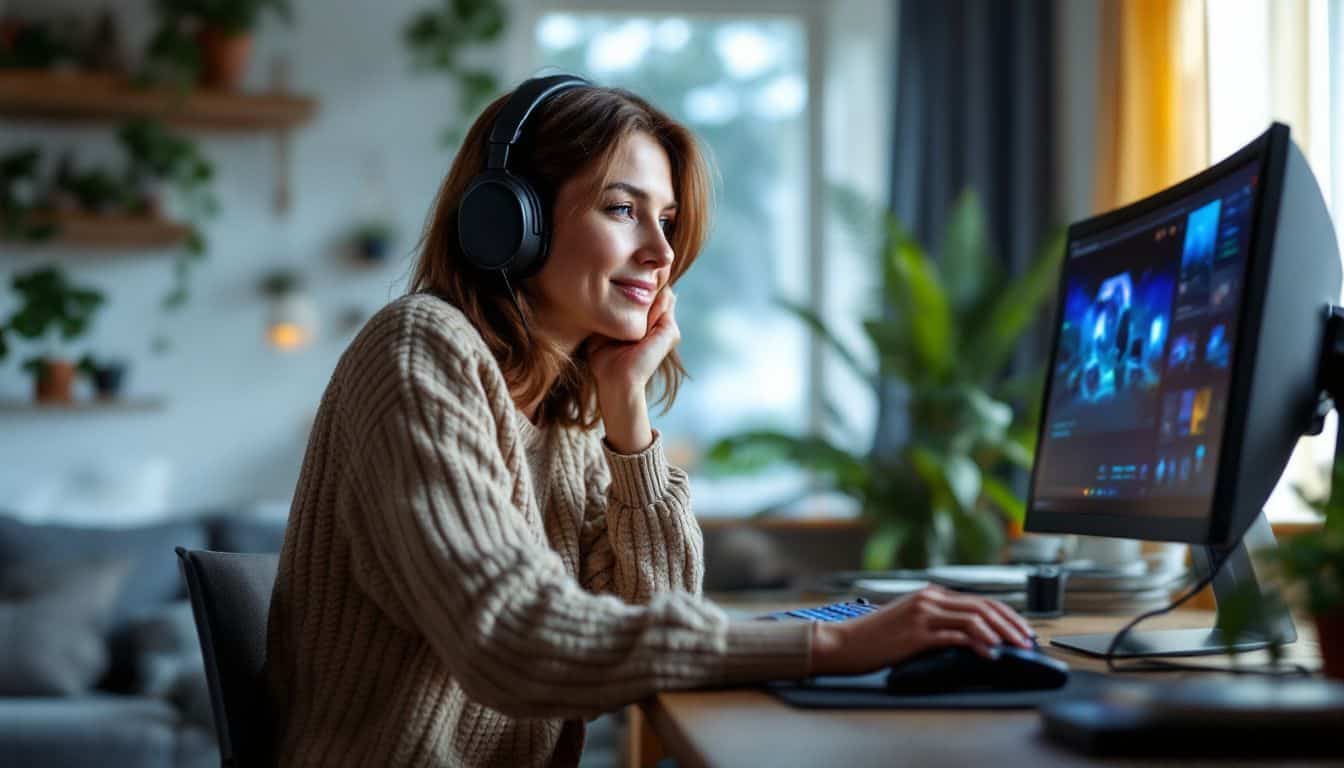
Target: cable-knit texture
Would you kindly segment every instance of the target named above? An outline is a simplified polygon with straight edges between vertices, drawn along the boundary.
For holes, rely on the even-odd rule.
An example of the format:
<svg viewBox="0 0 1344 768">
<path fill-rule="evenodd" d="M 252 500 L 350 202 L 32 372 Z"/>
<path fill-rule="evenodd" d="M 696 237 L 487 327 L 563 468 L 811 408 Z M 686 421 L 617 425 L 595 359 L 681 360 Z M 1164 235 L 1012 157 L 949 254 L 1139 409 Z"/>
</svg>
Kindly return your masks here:
<svg viewBox="0 0 1344 768">
<path fill-rule="evenodd" d="M 449 303 L 417 294 L 395 301 L 372 318 L 344 354 L 320 403 L 289 518 L 269 620 L 267 674 L 273 697 L 280 765 L 535 766 L 576 764 L 583 744 L 583 720 L 662 690 L 806 675 L 811 628 L 805 623 L 730 622 L 719 608 L 700 597 L 703 562 L 700 530 L 692 514 L 685 472 L 667 465 L 660 439 L 633 457 L 613 453 L 595 432 L 533 426 L 513 405 L 500 369 L 470 322 Z"/>
</svg>

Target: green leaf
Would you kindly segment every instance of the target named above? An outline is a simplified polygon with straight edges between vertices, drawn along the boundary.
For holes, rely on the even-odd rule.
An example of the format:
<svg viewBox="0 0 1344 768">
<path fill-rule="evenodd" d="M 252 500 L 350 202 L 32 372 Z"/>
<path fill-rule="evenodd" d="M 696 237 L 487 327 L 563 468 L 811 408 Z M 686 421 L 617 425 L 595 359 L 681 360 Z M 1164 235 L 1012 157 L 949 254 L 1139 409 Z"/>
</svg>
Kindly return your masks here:
<svg viewBox="0 0 1344 768">
<path fill-rule="evenodd" d="M 860 498 L 869 483 L 869 470 L 863 458 L 855 456 L 818 437 L 800 437 L 773 430 L 758 430 L 719 440 L 705 454 L 713 469 L 728 473 L 750 473 L 780 463 L 789 463 L 809 469 L 827 477 L 838 491 Z"/>
<path fill-rule="evenodd" d="M 966 455 L 949 456 L 943 460 L 943 476 L 952 497 L 960 509 L 968 510 L 974 507 L 980 495 L 982 483 L 982 474 L 978 465 Z"/>
<path fill-rule="evenodd" d="M 977 303 L 992 280 L 997 265 L 991 261 L 987 247 L 985 213 L 977 195 L 970 188 L 958 196 L 949 215 L 943 242 L 942 258 L 939 262 L 951 302 L 959 312 Z"/>
<path fill-rule="evenodd" d="M 1003 527 L 994 516 L 978 508 L 973 508 L 954 513 L 956 517 L 956 535 L 955 550 L 956 558 L 959 562 L 972 564 L 996 562 L 1005 539 Z"/>
<path fill-rule="evenodd" d="M 912 341 L 916 359 L 912 362 L 935 377 L 941 377 L 951 369 L 956 343 L 950 305 L 936 269 L 921 248 L 913 241 L 894 230 L 894 245 L 889 249 L 887 273 L 892 301 L 903 319 Z"/>
<path fill-rule="evenodd" d="M 885 520 L 868 538 L 865 544 L 863 554 L 863 567 L 868 570 L 890 570 L 897 561 L 897 553 L 903 546 L 908 535 L 908 527 L 897 520 Z"/>
<path fill-rule="evenodd" d="M 971 329 L 965 344 L 967 371 L 974 381 L 985 382 L 1001 371 L 1016 350 L 1019 339 L 1036 317 L 1041 304 L 1057 287 L 1065 239 L 1061 231 L 1049 240 L 1027 271 L 1009 283 L 990 308 L 977 328 Z"/>
<path fill-rule="evenodd" d="M 900 322 L 895 320 L 868 320 L 863 322 L 863 327 L 878 353 L 879 363 L 879 376 L 886 378 L 897 378 L 908 382 L 915 372 L 912 362 L 913 355 L 909 338 Z"/>
<path fill-rule="evenodd" d="M 953 508 L 949 505 L 939 505 L 934 508 L 930 526 L 925 531 L 925 558 L 927 566 L 943 565 L 952 560 L 957 545 L 957 525 Z"/>
<path fill-rule="evenodd" d="M 1010 486 L 1001 479 L 989 473 L 985 473 L 982 478 L 982 493 L 1007 519 L 1019 525 L 1023 524 L 1025 519 L 1025 502 L 1019 498 Z"/>
<path fill-rule="evenodd" d="M 971 387 L 965 390 L 965 400 L 969 413 L 975 417 L 976 441 L 996 443 L 1002 440 L 1012 422 L 1013 414 L 1011 406 L 993 398 L 979 388 Z"/>
<path fill-rule="evenodd" d="M 775 303 L 801 320 L 862 380 L 871 384 L 874 380 L 873 373 L 859 361 L 858 357 L 827 327 L 819 315 L 811 308 L 783 298 L 776 298 Z"/>
<path fill-rule="evenodd" d="M 1032 429 L 1029 434 L 1010 434 L 1001 441 L 991 446 L 997 452 L 998 457 L 1016 467 L 1029 470 L 1033 467 L 1034 457 L 1034 445 L 1037 433 Z"/>
</svg>

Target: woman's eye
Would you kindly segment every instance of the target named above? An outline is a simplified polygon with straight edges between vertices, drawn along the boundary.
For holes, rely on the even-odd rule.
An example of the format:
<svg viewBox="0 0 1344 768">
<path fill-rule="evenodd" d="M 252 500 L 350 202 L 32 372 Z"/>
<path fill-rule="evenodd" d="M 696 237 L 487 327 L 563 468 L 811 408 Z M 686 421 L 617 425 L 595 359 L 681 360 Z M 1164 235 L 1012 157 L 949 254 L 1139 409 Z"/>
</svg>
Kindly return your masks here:
<svg viewBox="0 0 1344 768">
<path fill-rule="evenodd" d="M 608 212 L 619 213 L 625 217 L 633 217 L 633 206 L 629 204 L 617 204 L 607 208 Z"/>
<path fill-rule="evenodd" d="M 673 232 L 675 223 L 673 219 L 662 218 L 664 219 L 660 219 L 660 225 L 665 236 L 669 235 Z"/>
</svg>

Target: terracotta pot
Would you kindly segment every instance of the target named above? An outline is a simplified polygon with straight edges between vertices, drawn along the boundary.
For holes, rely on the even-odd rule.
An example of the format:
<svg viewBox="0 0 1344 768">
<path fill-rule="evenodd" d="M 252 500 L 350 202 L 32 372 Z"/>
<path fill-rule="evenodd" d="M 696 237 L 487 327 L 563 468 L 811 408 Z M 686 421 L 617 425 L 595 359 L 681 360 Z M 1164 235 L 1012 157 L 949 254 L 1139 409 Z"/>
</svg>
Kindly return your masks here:
<svg viewBox="0 0 1344 768">
<path fill-rule="evenodd" d="M 1321 651 L 1325 676 L 1344 682 L 1344 610 L 1338 609 L 1331 614 L 1315 616 L 1318 641 Z"/>
<path fill-rule="evenodd" d="M 57 359 L 46 361 L 36 379 L 36 401 L 44 403 L 70 403 L 72 399 L 73 382 L 76 375 L 76 366 L 70 361 Z"/>
<path fill-rule="evenodd" d="M 204 27 L 198 34 L 198 42 L 201 52 L 201 82 L 205 87 L 226 90 L 238 90 L 246 71 L 252 44 L 252 39 L 250 33 L 231 33 L 215 27 Z"/>
</svg>

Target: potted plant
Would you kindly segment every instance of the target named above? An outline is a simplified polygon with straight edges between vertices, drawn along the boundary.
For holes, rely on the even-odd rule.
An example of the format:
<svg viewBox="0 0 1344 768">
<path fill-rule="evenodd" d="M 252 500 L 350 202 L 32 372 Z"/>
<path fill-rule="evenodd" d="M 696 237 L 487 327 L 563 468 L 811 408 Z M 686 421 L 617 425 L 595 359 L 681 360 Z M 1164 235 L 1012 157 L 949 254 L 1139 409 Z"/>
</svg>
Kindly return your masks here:
<svg viewBox="0 0 1344 768">
<path fill-rule="evenodd" d="M 56 229 L 51 223 L 34 218 L 33 214 L 41 208 L 38 175 L 42 152 L 35 146 L 12 151 L 0 156 L 0 236 L 13 239 L 30 240 L 40 240 L 51 236 Z"/>
<path fill-rule="evenodd" d="M 996 558 L 1004 539 L 1004 518 L 1020 527 L 1025 506 L 1003 475 L 1014 467 L 1029 468 L 1034 444 L 1039 373 L 1008 380 L 1003 377 L 1020 337 L 1031 325 L 1043 300 L 1055 289 L 1063 243 L 1060 236 L 1052 237 L 1023 275 L 1011 280 L 987 252 L 983 211 L 973 194 L 962 194 L 950 216 L 941 259 L 935 263 L 888 213 L 878 211 L 850 190 L 835 189 L 831 196 L 855 233 L 867 233 L 878 221 L 885 312 L 863 324 L 878 361 L 871 370 L 808 308 L 785 304 L 876 391 L 884 409 L 873 444 L 863 454 L 846 450 L 819 436 L 800 437 L 766 429 L 724 438 L 709 449 L 709 459 L 723 471 L 751 470 L 784 460 L 816 472 L 839 491 L 855 498 L 872 530 L 863 560 L 866 568 L 923 567 L 943 562 L 984 562 Z M 1030 402 L 1032 407 L 1012 407 L 1015 400 Z"/>
<path fill-rule="evenodd" d="M 93 385 L 96 399 L 105 401 L 118 399 L 122 392 L 126 374 L 129 367 L 127 362 L 120 359 L 102 358 L 87 354 L 80 358 L 76 366 L 77 371 L 88 378 Z"/>
<path fill-rule="evenodd" d="M 127 190 L 115 173 L 103 168 L 93 168 L 81 171 L 69 170 L 67 176 L 58 179 L 56 192 L 65 195 L 77 202 L 78 209 L 87 212 L 102 215 L 124 210 L 127 206 Z"/>
<path fill-rule="evenodd" d="M 132 207 L 151 216 L 162 216 L 164 204 L 163 196 L 164 186 L 171 186 L 178 196 L 183 207 L 193 214 L 210 215 L 218 207 L 209 188 L 214 169 L 213 165 L 190 139 L 173 134 L 155 120 L 138 119 L 125 123 L 117 133 L 128 160 L 125 183 L 134 198 Z"/>
<path fill-rule="evenodd" d="M 238 88 L 245 73 L 251 49 L 251 34 L 268 10 L 288 23 L 293 19 L 289 0 L 156 0 L 161 24 L 150 42 L 151 67 L 167 71 L 175 78 L 194 76 L 205 87 L 234 90 Z"/>
<path fill-rule="evenodd" d="M 1324 672 L 1329 677 L 1344 681 L 1344 463 L 1336 459 L 1333 469 L 1331 494 L 1325 498 L 1310 498 L 1297 488 L 1298 495 L 1324 518 L 1320 528 L 1285 536 L 1279 543 L 1278 548 L 1267 553 L 1271 566 L 1276 568 L 1287 588 L 1289 599 L 1301 607 L 1314 621 L 1324 664 Z"/>
<path fill-rule="evenodd" d="M 395 228 L 391 221 L 383 219 L 369 219 L 355 228 L 352 238 L 356 255 L 361 261 L 372 264 L 383 262 L 391 248 L 395 235 Z"/>
<path fill-rule="evenodd" d="M 58 23 L 50 21 L 31 21 L 9 18 L 0 20 L 0 68 L 66 70 L 75 68 L 79 63 L 77 26 L 71 23 Z"/>
<path fill-rule="evenodd" d="M 72 398 L 72 386 L 76 372 L 76 363 L 54 351 L 55 341 L 70 342 L 86 333 L 96 311 L 104 303 L 104 295 L 96 289 L 74 285 L 60 269 L 51 267 L 13 276 L 11 285 L 20 296 L 20 307 L 10 317 L 0 333 L 0 360 L 8 354 L 8 345 L 5 333 L 12 332 L 24 338 L 47 343 L 48 349 L 41 354 L 26 360 L 22 368 L 35 376 L 35 397 L 40 402 L 69 403 Z"/>
</svg>

